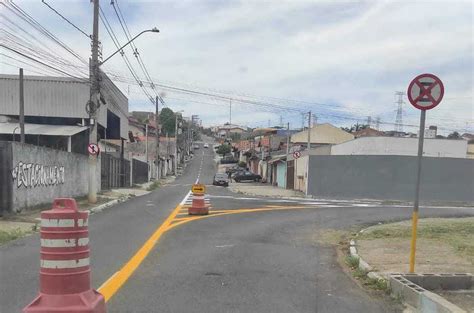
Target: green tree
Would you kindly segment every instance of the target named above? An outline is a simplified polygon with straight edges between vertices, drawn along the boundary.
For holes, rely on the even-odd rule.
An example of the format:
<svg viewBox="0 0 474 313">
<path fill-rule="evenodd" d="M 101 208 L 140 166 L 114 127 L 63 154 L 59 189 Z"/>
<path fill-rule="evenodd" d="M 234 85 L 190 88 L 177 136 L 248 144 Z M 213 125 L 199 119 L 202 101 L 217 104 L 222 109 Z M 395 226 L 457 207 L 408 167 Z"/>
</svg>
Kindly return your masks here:
<svg viewBox="0 0 474 313">
<path fill-rule="evenodd" d="M 456 131 L 455 131 L 451 133 L 446 137 L 449 139 L 460 139 L 461 137 L 461 135 Z"/>
<path fill-rule="evenodd" d="M 351 133 L 364 129 L 368 128 L 370 126 L 367 124 L 361 124 L 357 123 L 349 127 L 341 127 L 341 129 L 347 132 Z"/>
<path fill-rule="evenodd" d="M 160 123 L 162 127 L 162 134 L 166 134 L 167 132 L 170 136 L 174 136 L 175 128 L 175 114 L 171 109 L 167 108 L 163 108 L 160 113 Z"/>
<path fill-rule="evenodd" d="M 231 149 L 230 145 L 224 144 L 223 144 L 219 146 L 217 150 L 217 153 L 223 156 L 231 152 Z"/>
</svg>

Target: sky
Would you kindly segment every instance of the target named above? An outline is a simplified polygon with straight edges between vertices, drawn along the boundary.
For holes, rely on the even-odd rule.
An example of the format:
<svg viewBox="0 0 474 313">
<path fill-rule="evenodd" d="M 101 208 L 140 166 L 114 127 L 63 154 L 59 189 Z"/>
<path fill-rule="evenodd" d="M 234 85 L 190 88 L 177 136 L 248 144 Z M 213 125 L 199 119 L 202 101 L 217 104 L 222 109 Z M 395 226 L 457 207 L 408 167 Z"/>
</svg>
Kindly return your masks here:
<svg viewBox="0 0 474 313">
<path fill-rule="evenodd" d="M 474 131 L 473 68 L 473 1 L 454 0 L 438 1 L 276 1 L 216 1 L 151 1 L 114 0 L 119 5 L 132 35 L 156 26 L 161 33 L 147 33 L 136 39 L 135 44 L 153 82 L 208 93 L 221 93 L 232 99 L 232 122 L 249 126 L 264 126 L 290 123 L 290 127 L 301 127 L 302 121 L 301 111 L 313 111 L 319 123 L 332 123 L 338 126 L 348 126 L 356 122 L 365 123 L 369 115 L 373 121 L 380 117 L 380 129 L 393 130 L 397 107 L 395 91 L 406 91 L 411 80 L 420 73 L 433 73 L 442 79 L 445 89 L 444 98 L 440 105 L 427 113 L 427 125 L 438 125 L 441 133 Z M 192 95 L 157 87 L 156 91 L 162 95 L 167 106 L 174 110 L 183 110 L 185 115 L 198 114 L 206 126 L 229 122 L 229 100 L 199 95 Z M 38 0 L 15 0 L 16 4 L 27 12 L 80 55 L 87 59 L 90 54 L 90 41 Z M 49 4 L 88 34 L 92 32 L 92 4 L 87 0 L 46 0 Z M 138 85 L 116 82 L 128 97 L 130 110 L 155 110 Z M 404 130 L 416 132 L 420 112 L 404 96 L 403 119 Z M 110 0 L 101 0 L 101 6 L 121 44 L 127 42 Z M 119 54 L 105 64 L 103 69 L 132 78 Z M 102 54 L 106 57 L 116 49 L 101 23 L 99 35 L 103 47 Z M 130 49 L 125 52 L 142 80 L 146 80 Z M 13 67 L 0 64 L 0 72 L 17 72 Z M 267 106 L 243 104 L 239 99 L 249 99 Z M 67 52 L 56 49 L 57 53 L 71 60 Z M 9 11 L 2 9 L 2 14 L 15 18 Z M 286 106 L 294 109 L 279 110 L 277 106 Z"/>
</svg>

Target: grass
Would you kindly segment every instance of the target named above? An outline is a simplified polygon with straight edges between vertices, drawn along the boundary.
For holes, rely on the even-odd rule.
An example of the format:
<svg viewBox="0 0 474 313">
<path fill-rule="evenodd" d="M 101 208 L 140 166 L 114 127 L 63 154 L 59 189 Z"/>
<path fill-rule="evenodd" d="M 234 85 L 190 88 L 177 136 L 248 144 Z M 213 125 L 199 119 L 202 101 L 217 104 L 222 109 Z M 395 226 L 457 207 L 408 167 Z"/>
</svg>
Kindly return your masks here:
<svg viewBox="0 0 474 313">
<path fill-rule="evenodd" d="M 373 290 L 382 291 L 388 294 L 390 290 L 387 281 L 383 279 L 375 279 L 368 277 L 368 273 L 366 271 L 359 268 L 359 258 L 355 256 L 347 255 L 345 261 L 349 267 L 351 271 L 353 277 L 359 281 L 364 286 L 368 288 Z"/>
<path fill-rule="evenodd" d="M 148 186 L 146 190 L 148 191 L 152 191 L 160 187 L 161 185 L 160 181 L 156 180 L 153 183 Z"/>
<path fill-rule="evenodd" d="M 2 245 L 12 240 L 14 240 L 22 237 L 32 232 L 18 229 L 13 229 L 15 230 L 6 231 L 0 230 L 0 245 Z"/>
<path fill-rule="evenodd" d="M 346 263 L 351 269 L 355 269 L 359 267 L 359 258 L 355 256 L 350 255 L 346 257 Z"/>
<path fill-rule="evenodd" d="M 474 265 L 474 218 L 469 217 L 467 218 L 431 218 L 419 220 L 418 229 L 418 238 L 431 239 L 440 241 L 448 244 L 453 247 L 459 256 L 467 257 Z M 396 239 L 406 239 L 411 237 L 411 221 L 405 221 L 396 223 L 374 226 L 359 235 L 359 239 L 381 239 L 385 238 Z"/>
</svg>

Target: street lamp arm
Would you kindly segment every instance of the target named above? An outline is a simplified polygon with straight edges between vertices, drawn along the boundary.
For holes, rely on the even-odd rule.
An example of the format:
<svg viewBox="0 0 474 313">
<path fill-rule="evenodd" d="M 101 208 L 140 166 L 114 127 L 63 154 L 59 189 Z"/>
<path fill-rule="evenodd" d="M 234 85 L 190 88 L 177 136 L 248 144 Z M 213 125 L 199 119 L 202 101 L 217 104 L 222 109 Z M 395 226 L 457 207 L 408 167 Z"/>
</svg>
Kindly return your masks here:
<svg viewBox="0 0 474 313">
<path fill-rule="evenodd" d="M 138 37 L 144 33 L 149 32 L 154 32 L 158 33 L 159 31 L 156 27 L 155 28 L 147 30 L 145 30 L 141 32 L 134 37 L 125 44 L 112 54 L 103 61 L 99 63 L 99 66 L 102 65 L 116 54 L 121 51 L 123 50 L 123 48 L 130 44 L 133 41 Z"/>
</svg>

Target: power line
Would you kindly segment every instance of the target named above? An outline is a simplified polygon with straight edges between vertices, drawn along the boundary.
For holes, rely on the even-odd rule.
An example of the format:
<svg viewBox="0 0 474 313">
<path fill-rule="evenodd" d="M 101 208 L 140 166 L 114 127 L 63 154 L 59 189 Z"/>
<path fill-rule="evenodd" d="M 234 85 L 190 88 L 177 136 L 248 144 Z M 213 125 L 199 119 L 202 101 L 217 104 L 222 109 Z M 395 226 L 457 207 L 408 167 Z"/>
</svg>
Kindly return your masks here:
<svg viewBox="0 0 474 313">
<path fill-rule="evenodd" d="M 36 59 L 31 57 L 16 50 L 8 47 L 2 44 L 0 44 L 0 46 L 17 54 L 28 59 L 43 65 L 47 67 L 57 71 L 72 78 L 79 80 L 79 81 L 88 82 L 88 81 L 72 75 L 64 71 L 54 67 Z"/>
<path fill-rule="evenodd" d="M 80 32 L 90 39 L 91 39 L 91 35 L 89 35 L 84 31 L 70 21 L 56 10 L 51 6 L 44 0 L 42 0 L 43 5 L 44 4 L 58 15 L 64 20 Z"/>
</svg>

